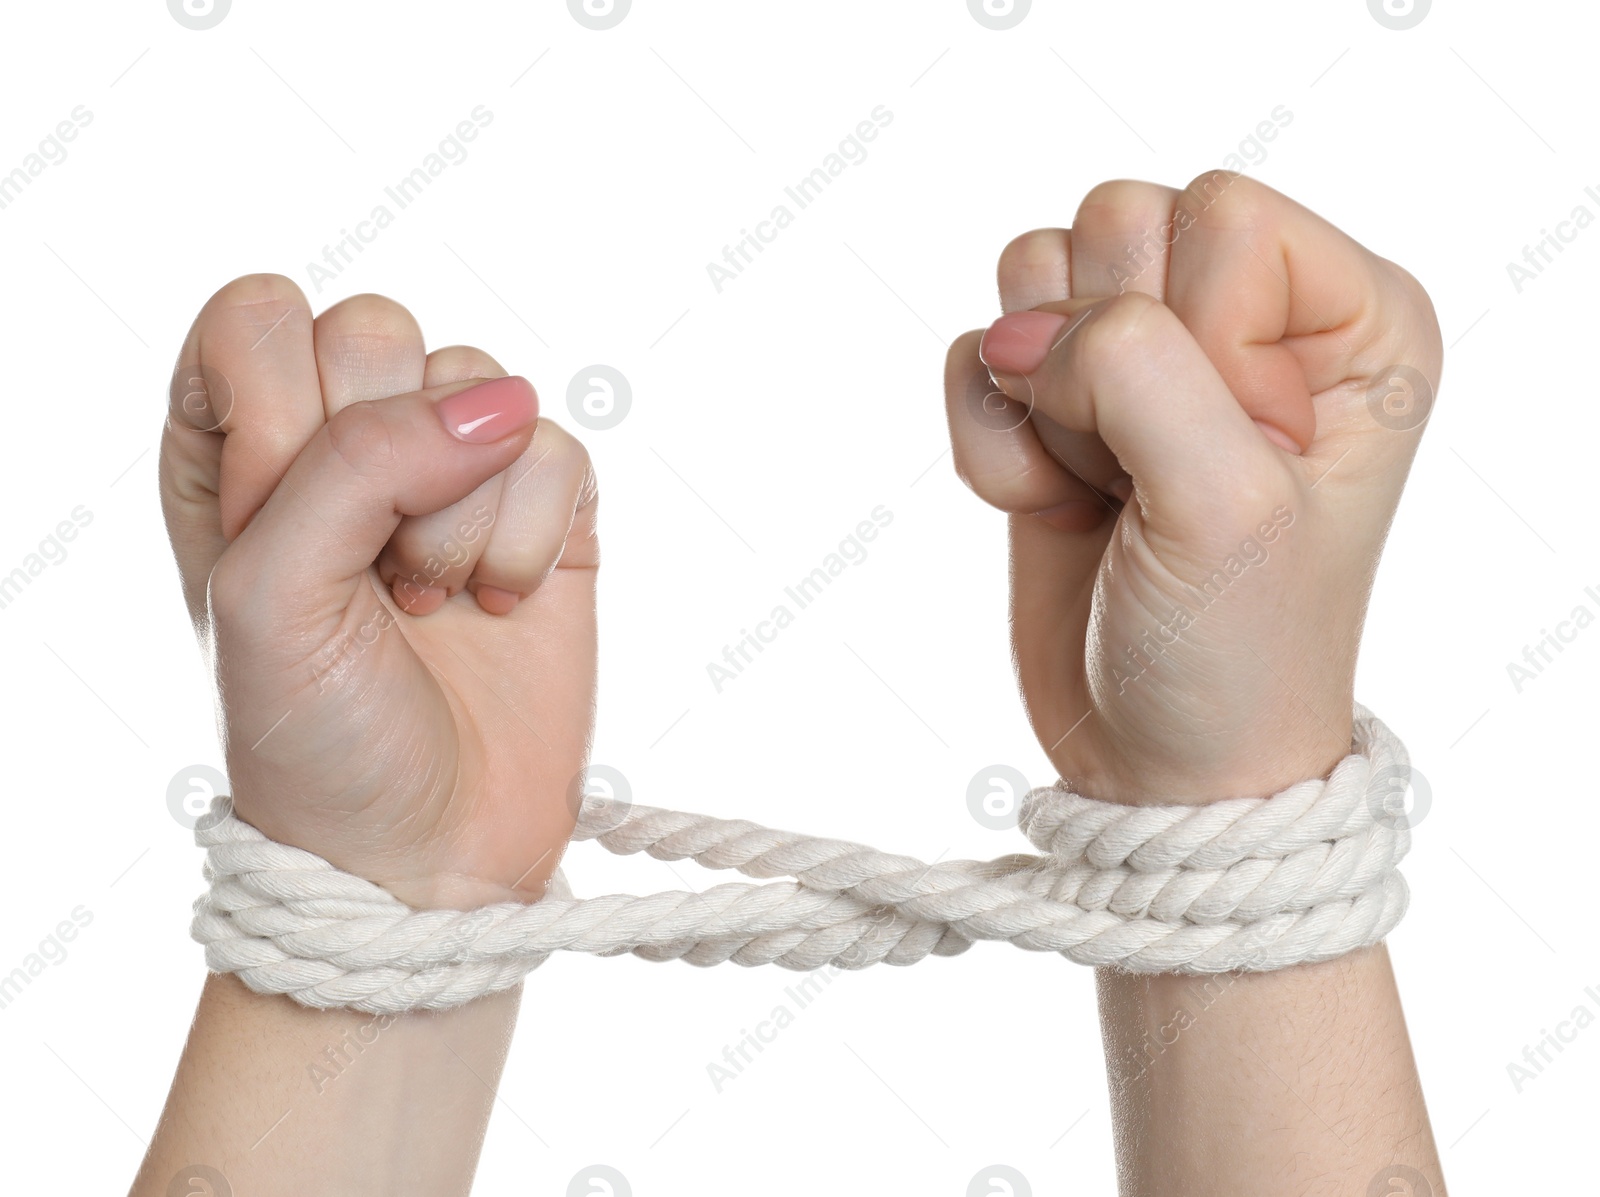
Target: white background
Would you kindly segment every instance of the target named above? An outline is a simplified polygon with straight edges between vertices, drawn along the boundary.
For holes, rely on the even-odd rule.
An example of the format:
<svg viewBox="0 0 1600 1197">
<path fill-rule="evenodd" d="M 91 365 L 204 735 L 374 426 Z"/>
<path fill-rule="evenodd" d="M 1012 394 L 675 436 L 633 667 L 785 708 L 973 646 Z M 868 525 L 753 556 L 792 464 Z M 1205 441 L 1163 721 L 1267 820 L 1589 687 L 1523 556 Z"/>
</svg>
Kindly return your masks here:
<svg viewBox="0 0 1600 1197">
<path fill-rule="evenodd" d="M 0 974 L 16 966 L 77 905 L 94 920 L 0 1017 L 9 1190 L 123 1191 L 151 1134 L 203 975 L 200 950 L 185 937 L 200 857 L 164 803 L 174 773 L 218 758 L 208 681 L 184 614 L 156 500 L 155 451 L 174 354 L 195 311 L 216 286 L 245 271 L 285 272 L 321 307 L 366 290 L 405 302 L 435 345 L 475 342 L 536 382 L 557 419 L 575 372 L 608 363 L 630 380 L 634 408 L 617 428 L 586 433 L 604 488 L 601 705 L 595 759 L 624 771 L 637 799 L 858 839 L 926 859 L 994 856 L 1026 845 L 969 817 L 964 791 L 976 769 L 1002 761 L 1046 782 L 1007 663 L 1004 520 L 965 492 L 949 467 L 939 377 L 945 343 L 996 315 L 993 262 L 1004 241 L 1030 227 L 1066 223 L 1093 182 L 1123 175 L 1179 184 L 1223 160 L 1279 104 L 1294 114 L 1251 173 L 1312 206 L 1430 286 L 1448 347 L 1444 385 L 1374 592 L 1358 691 L 1406 740 L 1434 796 L 1407 866 L 1414 905 L 1391 942 L 1447 1173 L 1461 1192 L 1550 1191 L 1589 1173 L 1600 1030 L 1587 1029 L 1518 1094 L 1506 1066 L 1581 1005 L 1600 1011 L 1600 966 L 1584 894 L 1593 894 L 1596 629 L 1517 693 L 1505 667 L 1600 584 L 1593 515 L 1593 272 L 1600 232 L 1587 230 L 1519 294 L 1506 266 L 1581 203 L 1600 215 L 1590 80 L 1596 20 L 1587 6 L 1447 3 L 1407 32 L 1384 28 L 1360 0 L 1210 5 L 1037 2 L 1014 30 L 985 29 L 960 1 L 669 4 L 643 0 L 611 31 L 585 29 L 557 1 L 439 6 L 242 0 L 210 31 L 184 29 L 159 2 L 10 6 L 0 87 L 0 173 L 15 167 L 79 104 L 93 121 L 0 216 L 10 424 L 0 476 L 0 573 L 9 572 L 79 504 L 94 515 L 69 552 L 0 613 L 12 797 L 0 881 Z M 532 977 L 476 1192 L 561 1193 L 580 1166 L 609 1162 L 642 1194 L 963 1193 L 980 1166 L 1009 1163 L 1040 1193 L 1111 1191 L 1113 1155 L 1090 972 L 1057 959 L 984 944 L 962 957 L 843 976 L 719 1096 L 705 1066 L 780 1001 L 793 973 L 560 957 Z M 893 525 L 743 676 L 716 694 L 705 668 L 880 503 Z M 469 152 L 333 281 L 316 290 L 306 268 L 478 104 L 494 115 Z M 880 104 L 894 120 L 851 168 L 720 295 L 705 269 Z M 579 893 L 696 887 L 722 879 L 583 846 L 568 857 Z"/>
</svg>

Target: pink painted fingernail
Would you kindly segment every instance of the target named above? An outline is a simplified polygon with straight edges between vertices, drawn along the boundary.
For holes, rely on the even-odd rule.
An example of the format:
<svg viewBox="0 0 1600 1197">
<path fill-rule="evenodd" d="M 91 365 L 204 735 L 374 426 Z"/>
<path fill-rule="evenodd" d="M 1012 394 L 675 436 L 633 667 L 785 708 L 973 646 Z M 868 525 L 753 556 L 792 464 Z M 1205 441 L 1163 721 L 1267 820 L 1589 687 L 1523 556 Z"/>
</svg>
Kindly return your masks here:
<svg viewBox="0 0 1600 1197">
<path fill-rule="evenodd" d="M 488 381 L 450 395 L 436 404 L 436 410 L 447 431 L 460 440 L 471 443 L 488 443 L 499 440 L 533 424 L 538 419 L 538 399 L 532 384 L 518 375 Z"/>
<path fill-rule="evenodd" d="M 994 372 L 1025 376 L 1037 370 L 1044 362 L 1054 341 L 1068 321 L 1068 317 L 1056 313 L 1022 311 L 1005 315 L 996 320 L 985 333 L 980 344 L 980 359 Z"/>
</svg>

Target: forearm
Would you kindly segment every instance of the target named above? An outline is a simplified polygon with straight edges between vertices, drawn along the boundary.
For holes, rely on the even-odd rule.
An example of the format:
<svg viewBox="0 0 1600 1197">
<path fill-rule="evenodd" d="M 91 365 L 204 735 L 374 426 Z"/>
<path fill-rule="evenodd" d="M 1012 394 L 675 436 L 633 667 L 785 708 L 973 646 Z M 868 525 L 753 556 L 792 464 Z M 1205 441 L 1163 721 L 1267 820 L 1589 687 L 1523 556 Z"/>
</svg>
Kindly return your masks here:
<svg viewBox="0 0 1600 1197">
<path fill-rule="evenodd" d="M 377 1016 L 349 1010 L 316 1011 L 279 996 L 258 996 L 229 974 L 209 978 L 161 1121 L 130 1197 L 166 1197 L 175 1174 L 199 1164 L 217 1169 L 236 1192 L 269 1197 L 326 1193 L 342 1197 L 402 1193 L 422 1197 L 468 1193 L 513 1030 L 521 988 L 489 996 L 448 1011 Z"/>
<path fill-rule="evenodd" d="M 1101 969 L 1097 977 L 1121 1191 L 1126 1197 L 1244 1197 L 1293 1194 L 1360 1195 L 1387 1169 L 1416 1169 L 1440 1197 L 1445 1190 L 1387 950 L 1382 943 L 1329 962 L 1270 972 L 1208 976 L 1144 975 Z M 1394 1192 L 1427 1192 L 1396 1183 Z M 1373 1191 L 1391 1192 L 1387 1180 Z"/>
</svg>

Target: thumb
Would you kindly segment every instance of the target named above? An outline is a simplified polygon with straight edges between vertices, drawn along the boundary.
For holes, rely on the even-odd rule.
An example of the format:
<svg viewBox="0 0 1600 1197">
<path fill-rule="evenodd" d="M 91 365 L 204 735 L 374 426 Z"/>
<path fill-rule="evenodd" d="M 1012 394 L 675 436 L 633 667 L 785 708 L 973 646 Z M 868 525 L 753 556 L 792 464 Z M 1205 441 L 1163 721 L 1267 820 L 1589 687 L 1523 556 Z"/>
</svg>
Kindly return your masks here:
<svg viewBox="0 0 1600 1197">
<path fill-rule="evenodd" d="M 225 590 L 229 610 L 271 610 L 275 625 L 287 620 L 300 626 L 344 612 L 354 590 L 405 516 L 434 514 L 470 494 L 481 484 L 511 465 L 528 447 L 538 416 L 537 395 L 527 379 L 511 376 L 488 381 L 468 380 L 381 400 L 355 403 L 336 413 L 299 454 L 259 513 L 224 554 L 210 577 L 213 610 Z"/>
<path fill-rule="evenodd" d="M 1002 317 L 986 332 L 981 349 L 983 359 L 1005 393 L 1072 432 L 1100 437 L 1131 479 L 1146 526 L 1196 550 L 1257 515 L 1263 493 L 1280 492 L 1289 478 L 1284 452 L 1238 402 L 1193 337 L 1169 308 L 1141 292 L 1129 292 L 1106 299 L 1068 301 Z"/>
</svg>

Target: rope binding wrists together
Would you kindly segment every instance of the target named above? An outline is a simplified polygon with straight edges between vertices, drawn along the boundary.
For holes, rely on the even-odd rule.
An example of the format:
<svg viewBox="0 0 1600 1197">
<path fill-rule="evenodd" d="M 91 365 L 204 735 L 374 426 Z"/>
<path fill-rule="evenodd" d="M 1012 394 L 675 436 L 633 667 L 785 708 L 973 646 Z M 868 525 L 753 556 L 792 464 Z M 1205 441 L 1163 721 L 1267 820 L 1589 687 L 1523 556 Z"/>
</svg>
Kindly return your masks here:
<svg viewBox="0 0 1600 1197">
<path fill-rule="evenodd" d="M 1266 971 L 1333 958 L 1380 941 L 1404 916 L 1408 890 L 1396 867 L 1410 846 L 1409 826 L 1396 805 L 1411 776 L 1404 745 L 1374 715 L 1357 705 L 1351 750 L 1325 779 L 1302 781 L 1268 798 L 1234 798 L 1205 805 L 1129 806 L 1086 798 L 1060 783 L 1027 794 L 1018 823 L 1040 854 L 930 864 L 852 843 L 769 829 L 756 824 L 633 805 L 618 823 L 614 812 L 586 805 L 572 838 L 597 841 L 615 854 L 646 854 L 779 881 L 722 883 L 704 891 L 574 898 L 559 872 L 547 897 L 533 904 L 503 903 L 468 911 L 413 909 L 385 890 L 300 849 L 273 842 L 233 814 L 231 799 L 219 795 L 194 829 L 210 889 L 196 902 L 192 930 L 214 971 L 235 973 L 257 993 L 285 993 L 304 1005 L 384 1013 L 450 1007 L 518 984 L 555 950 L 638 955 L 650 960 L 854 968 L 962 953 L 978 940 L 1002 940 L 1030 950 L 1058 952 L 1079 963 L 1142 972 Z"/>
</svg>

